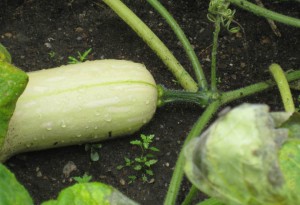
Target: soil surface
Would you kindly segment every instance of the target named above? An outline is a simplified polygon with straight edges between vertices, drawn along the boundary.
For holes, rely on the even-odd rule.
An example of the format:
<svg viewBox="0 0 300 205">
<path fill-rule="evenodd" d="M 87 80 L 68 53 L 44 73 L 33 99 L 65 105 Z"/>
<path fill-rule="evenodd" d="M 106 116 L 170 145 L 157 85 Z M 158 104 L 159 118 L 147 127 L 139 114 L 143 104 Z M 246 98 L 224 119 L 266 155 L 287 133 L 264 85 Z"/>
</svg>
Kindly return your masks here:
<svg viewBox="0 0 300 205">
<path fill-rule="evenodd" d="M 28 189 L 36 204 L 56 197 L 60 190 L 75 183 L 72 177 L 81 176 L 86 173 L 92 176 L 92 181 L 99 181 L 112 185 L 131 198 L 142 204 L 162 204 L 169 184 L 178 154 L 187 135 L 193 124 L 203 111 L 203 109 L 191 104 L 172 104 L 158 109 L 152 121 L 136 134 L 119 139 L 103 142 L 100 151 L 100 160 L 94 163 L 90 159 L 89 152 L 85 151 L 84 145 L 68 147 L 23 154 L 13 157 L 5 163 L 15 174 L 18 180 Z M 100 1 L 84 0 L 0 0 L 0 41 L 7 47 L 11 54 L 15 65 L 26 71 L 31 71 L 59 66 L 68 62 L 68 56 L 76 56 L 78 51 L 83 52 L 88 49 L 93 48 L 88 60 L 99 59 L 125 59 L 145 64 L 154 77 L 157 83 L 169 88 L 180 89 L 174 78 L 161 61 L 152 51 L 118 16 Z M 230 34 L 223 29 L 220 36 L 218 62 L 218 72 L 220 79 L 220 90 L 228 90 L 238 88 L 270 78 L 267 67 L 274 62 L 279 63 L 286 70 L 299 68 L 300 30 L 278 23 L 277 24 L 282 37 L 276 36 L 265 19 L 256 16 L 237 8 L 236 19 L 245 31 L 234 35 Z M 205 73 L 209 76 L 210 56 L 212 41 L 213 24 L 206 19 L 209 1 L 205 0 L 199 1 L 193 0 L 171 1 L 163 0 L 161 1 L 174 16 L 183 29 L 190 40 L 204 68 Z M 132 139 L 138 139 L 141 134 L 155 134 L 154 146 L 161 150 L 157 155 L 158 163 L 153 166 L 154 176 L 149 178 L 149 183 L 143 183 L 140 178 L 130 185 L 127 177 L 135 173 L 129 169 L 116 170 L 116 166 L 124 164 L 124 156 L 133 157 L 138 156 L 140 150 L 129 143 Z M 145 0 L 133 1 L 126 0 L 125 2 L 161 39 L 169 48 L 188 71 L 192 73 L 191 66 L 180 44 L 169 27 L 164 21 Z M 263 93 L 232 103 L 231 106 L 246 102 L 269 104 L 272 110 L 283 110 L 278 90 L 275 88 Z M 265 6 L 279 12 L 299 18 L 300 4 L 295 2 L 283 3 L 272 3 L 265 1 Z M 189 182 L 183 182 L 178 200 L 178 204 L 182 201 L 190 186 Z M 68 175 L 63 173 L 63 169 L 71 161 L 77 168 Z M 198 200 L 204 199 L 205 195 L 200 195 Z"/>
</svg>

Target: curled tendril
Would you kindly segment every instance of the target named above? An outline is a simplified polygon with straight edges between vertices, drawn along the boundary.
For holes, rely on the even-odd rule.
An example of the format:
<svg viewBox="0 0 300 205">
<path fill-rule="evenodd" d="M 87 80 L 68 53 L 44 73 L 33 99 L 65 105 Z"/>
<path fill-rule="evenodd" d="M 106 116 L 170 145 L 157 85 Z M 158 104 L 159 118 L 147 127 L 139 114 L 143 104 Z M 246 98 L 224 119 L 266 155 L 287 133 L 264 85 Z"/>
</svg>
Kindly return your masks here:
<svg viewBox="0 0 300 205">
<path fill-rule="evenodd" d="M 232 10 L 228 8 L 230 4 L 227 0 L 211 0 L 209 6 L 207 18 L 212 22 L 216 22 L 216 18 L 220 18 L 221 22 L 222 25 L 231 33 L 235 33 L 239 31 L 240 29 L 240 27 L 239 26 L 235 27 L 231 27 L 231 23 L 234 21 L 233 19 L 235 12 L 235 10 Z"/>
</svg>

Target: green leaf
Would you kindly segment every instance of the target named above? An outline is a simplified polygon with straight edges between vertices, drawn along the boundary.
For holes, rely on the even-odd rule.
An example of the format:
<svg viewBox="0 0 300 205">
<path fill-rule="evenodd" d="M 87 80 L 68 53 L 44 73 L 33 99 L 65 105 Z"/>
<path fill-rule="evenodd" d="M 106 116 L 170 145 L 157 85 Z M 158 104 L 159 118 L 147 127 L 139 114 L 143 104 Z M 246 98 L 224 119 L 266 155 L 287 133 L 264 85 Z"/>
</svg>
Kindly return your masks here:
<svg viewBox="0 0 300 205">
<path fill-rule="evenodd" d="M 152 151 L 157 152 L 161 151 L 158 149 L 159 148 L 153 147 L 148 148 Z"/>
<path fill-rule="evenodd" d="M 150 153 L 149 153 L 144 156 L 147 158 L 155 158 L 155 155 L 154 155 Z"/>
<path fill-rule="evenodd" d="M 137 178 L 137 177 L 133 175 L 129 175 L 131 176 L 128 176 L 129 181 L 128 184 L 132 184 Z"/>
<path fill-rule="evenodd" d="M 134 175 L 129 175 L 128 178 L 132 180 L 134 180 L 138 178 Z"/>
<path fill-rule="evenodd" d="M 0 164 L 0 204 L 3 205 L 16 205 L 20 204 L 25 205 L 33 205 L 33 202 L 29 194 L 25 188 L 18 182 L 13 173 L 10 172 L 4 165 Z"/>
<path fill-rule="evenodd" d="M 142 157 L 135 158 L 135 161 L 139 163 L 142 163 L 146 161 L 147 159 L 143 157 Z"/>
<path fill-rule="evenodd" d="M 92 50 L 92 48 L 91 48 L 87 50 L 82 54 L 79 52 L 78 53 L 78 57 L 81 62 L 85 61 L 88 55 Z"/>
<path fill-rule="evenodd" d="M 8 62 L 0 61 L 0 148 L 3 144 L 8 128 L 8 124 L 13 113 L 14 112 L 17 100 L 24 90 L 26 86 L 28 81 L 28 77 L 26 73 L 9 63 Z M 1 50 L 0 53 L 1 55 Z"/>
<path fill-rule="evenodd" d="M 83 173 L 85 174 L 81 177 L 73 177 L 74 180 L 79 183 L 85 183 L 89 182 L 92 178 L 92 176 L 91 176 L 86 173 Z"/>
<path fill-rule="evenodd" d="M 296 112 L 294 112 L 290 118 L 281 125 L 282 128 L 287 128 L 289 131 L 289 137 L 292 138 L 296 138 L 300 139 L 300 113 Z"/>
<path fill-rule="evenodd" d="M 98 154 L 97 150 L 95 150 L 92 148 L 91 150 L 90 157 L 93 162 L 94 160 L 94 162 L 99 160 L 100 159 L 99 152 Z"/>
<path fill-rule="evenodd" d="M 156 164 L 158 160 L 157 160 L 151 159 L 153 160 L 150 160 L 146 162 L 145 163 L 146 166 L 150 167 L 152 165 Z"/>
<path fill-rule="evenodd" d="M 137 171 L 138 171 L 142 169 L 142 166 L 141 165 L 137 165 L 132 168 Z"/>
<path fill-rule="evenodd" d="M 71 56 L 69 56 L 68 59 L 69 59 L 68 64 L 76 64 L 80 62 L 81 61 L 79 61 L 75 58 Z"/>
<path fill-rule="evenodd" d="M 299 198 L 300 184 L 300 139 L 292 139 L 283 144 L 282 148 L 280 150 L 279 155 L 280 167 L 284 176 L 288 192 L 290 196 L 290 198 L 293 198 L 298 199 L 297 203 L 293 203 L 295 204 L 299 204 L 300 196 Z"/>
<path fill-rule="evenodd" d="M 129 144 L 136 145 L 141 145 L 143 143 L 139 140 L 134 140 L 129 142 L 131 143 Z"/>
<path fill-rule="evenodd" d="M 143 141 L 143 142 L 147 141 L 147 136 L 143 134 L 140 135 L 142 136 L 140 136 Z"/>
<path fill-rule="evenodd" d="M 210 198 L 206 199 L 203 201 L 197 204 L 198 205 L 225 205 L 225 204 L 214 198 Z"/>
<path fill-rule="evenodd" d="M 218 199 L 226 204 L 261 205 L 282 205 L 299 204 L 300 199 L 299 194 L 292 193 L 285 180 L 285 173 L 281 171 L 278 156 L 279 149 L 288 139 L 288 129 L 277 129 L 270 113 L 268 106 L 259 104 L 244 104 L 233 109 L 216 120 L 200 137 L 190 141 L 184 150 L 186 161 L 184 169 L 187 176 L 192 183 L 199 189 L 208 195 Z M 300 173 L 300 167 L 294 166 L 296 172 Z M 298 188 L 296 193 L 300 193 Z"/>
<path fill-rule="evenodd" d="M 7 63 L 11 63 L 11 56 L 10 54 L 4 46 L 0 43 L 0 61 L 7 62 Z"/>
<path fill-rule="evenodd" d="M 146 149 L 148 149 L 149 145 L 149 143 L 147 142 L 143 142 L 143 147 Z"/>
<path fill-rule="evenodd" d="M 131 163 L 131 160 L 129 158 L 125 157 L 124 158 L 125 162 L 127 163 Z"/>
<path fill-rule="evenodd" d="M 89 183 L 79 183 L 67 188 L 60 192 L 58 197 L 56 200 L 52 200 L 42 203 L 42 205 L 71 205 L 69 204 L 76 205 L 112 205 L 116 204 L 121 205 L 136 205 L 137 203 L 128 198 L 120 192 L 112 187 L 98 182 L 91 182 Z M 25 203 L 18 203 L 23 205 Z"/>
<path fill-rule="evenodd" d="M 145 170 L 146 174 L 150 175 L 151 176 L 155 175 L 154 174 L 152 170 L 148 169 L 149 170 Z"/>
<path fill-rule="evenodd" d="M 240 31 L 240 27 L 233 27 L 228 29 L 229 32 L 234 34 L 235 33 L 239 32 Z"/>
<path fill-rule="evenodd" d="M 142 181 L 145 182 L 143 183 L 148 182 L 148 177 L 146 175 L 142 175 Z"/>
<path fill-rule="evenodd" d="M 116 169 L 120 170 L 125 167 L 121 165 L 120 165 L 116 167 L 118 168 Z"/>
</svg>

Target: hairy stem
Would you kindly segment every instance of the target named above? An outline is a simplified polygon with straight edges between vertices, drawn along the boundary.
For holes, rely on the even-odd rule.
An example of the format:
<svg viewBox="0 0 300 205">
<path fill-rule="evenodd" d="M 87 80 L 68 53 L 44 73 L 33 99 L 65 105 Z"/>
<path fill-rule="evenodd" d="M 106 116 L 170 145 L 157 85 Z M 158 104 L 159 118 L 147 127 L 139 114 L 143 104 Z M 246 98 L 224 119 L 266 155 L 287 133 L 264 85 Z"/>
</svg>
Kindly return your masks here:
<svg viewBox="0 0 300 205">
<path fill-rule="evenodd" d="M 103 0 L 103 2 L 107 4 L 110 8 L 116 12 L 119 17 L 131 27 L 146 43 L 161 59 L 168 68 L 173 74 L 179 82 L 184 89 L 191 91 L 197 91 L 198 89 L 197 83 L 193 79 L 186 71 L 170 51 L 164 44 L 151 30 L 142 20 L 138 17 L 124 4 L 119 0 Z"/>
<path fill-rule="evenodd" d="M 213 44 L 211 56 L 211 89 L 212 91 L 216 91 L 217 89 L 217 79 L 216 75 L 217 69 L 217 54 L 218 42 L 218 38 L 220 30 L 220 18 L 218 15 L 215 22 L 215 30 L 213 34 Z"/>
<path fill-rule="evenodd" d="M 268 80 L 263 82 L 262 82 L 247 86 L 243 88 L 238 89 L 233 91 L 229 91 L 222 94 L 220 99 L 222 104 L 225 104 L 238 99 L 254 94 L 261 92 L 276 85 L 276 83 L 272 80 Z M 287 74 L 286 73 L 286 78 L 288 82 L 289 82 L 300 79 L 300 71 L 294 71 Z"/>
<path fill-rule="evenodd" d="M 184 174 L 183 168 L 185 159 L 184 160 L 184 155 L 183 150 L 182 148 L 178 158 L 171 180 L 167 194 L 164 203 L 166 205 L 171 205 L 176 204 L 176 199 L 179 192 L 180 187 Z M 185 141 L 183 146 L 185 146 L 189 141 L 197 136 L 201 133 L 205 126 L 209 121 L 218 109 L 220 107 L 220 103 L 217 101 L 215 101 L 208 106 L 204 112 L 199 118 L 188 135 Z"/>
<path fill-rule="evenodd" d="M 271 73 L 278 87 L 283 103 L 284 107 L 286 112 L 293 112 L 295 111 L 295 107 L 290 89 L 290 87 L 288 83 L 284 73 L 280 65 L 276 64 L 272 64 L 271 66 L 270 64 L 269 70 Z"/>
<path fill-rule="evenodd" d="M 200 90 L 207 90 L 207 82 L 200 63 L 198 58 L 195 53 L 195 52 L 186 36 L 181 28 L 173 17 L 158 0 L 147 0 L 150 5 L 155 8 L 157 12 L 161 14 L 161 15 L 166 21 L 172 29 L 181 43 L 182 43 L 184 49 L 189 59 L 192 64 L 195 74 L 197 80 L 199 85 Z"/>
<path fill-rule="evenodd" d="M 272 20 L 276 21 L 292 26 L 296 27 L 300 27 L 300 19 L 299 19 L 284 15 L 258 6 L 245 0 L 230 0 L 228 1 L 236 5 L 257 15 L 262 16 L 268 19 L 272 19 Z"/>
</svg>

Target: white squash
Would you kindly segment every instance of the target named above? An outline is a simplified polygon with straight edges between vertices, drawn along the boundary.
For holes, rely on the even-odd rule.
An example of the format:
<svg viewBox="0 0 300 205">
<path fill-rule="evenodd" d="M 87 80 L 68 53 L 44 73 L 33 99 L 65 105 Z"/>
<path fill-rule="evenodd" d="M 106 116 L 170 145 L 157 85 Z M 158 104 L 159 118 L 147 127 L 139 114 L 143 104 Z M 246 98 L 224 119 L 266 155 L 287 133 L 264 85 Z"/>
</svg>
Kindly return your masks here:
<svg viewBox="0 0 300 205">
<path fill-rule="evenodd" d="M 11 119 L 7 136 L 4 145 L 0 151 L 0 161 L 4 161 L 11 156 L 18 153 L 84 143 L 100 141 L 126 135 L 132 134 L 138 130 L 145 124 L 150 121 L 154 114 L 157 106 L 157 91 L 156 84 L 152 76 L 143 64 L 122 60 L 98 60 L 96 61 L 88 61 L 83 63 L 63 66 L 55 68 L 37 71 L 28 73 L 29 77 L 29 82 L 24 92 L 18 100 L 15 111 Z"/>
</svg>

